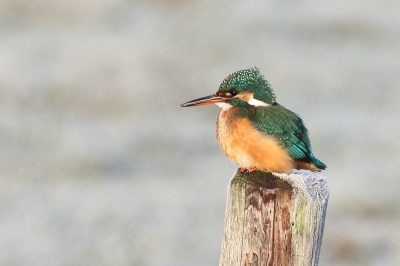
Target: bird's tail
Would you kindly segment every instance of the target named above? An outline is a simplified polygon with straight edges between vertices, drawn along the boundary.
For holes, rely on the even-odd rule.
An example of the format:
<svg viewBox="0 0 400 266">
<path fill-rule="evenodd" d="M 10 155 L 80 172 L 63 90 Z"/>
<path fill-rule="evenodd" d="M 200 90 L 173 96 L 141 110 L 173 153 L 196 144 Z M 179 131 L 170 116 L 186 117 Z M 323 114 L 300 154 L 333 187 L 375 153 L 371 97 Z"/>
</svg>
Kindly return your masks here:
<svg viewBox="0 0 400 266">
<path fill-rule="evenodd" d="M 326 164 L 325 164 L 313 156 L 311 158 L 311 162 L 318 168 L 321 170 L 325 170 L 327 168 Z"/>
</svg>

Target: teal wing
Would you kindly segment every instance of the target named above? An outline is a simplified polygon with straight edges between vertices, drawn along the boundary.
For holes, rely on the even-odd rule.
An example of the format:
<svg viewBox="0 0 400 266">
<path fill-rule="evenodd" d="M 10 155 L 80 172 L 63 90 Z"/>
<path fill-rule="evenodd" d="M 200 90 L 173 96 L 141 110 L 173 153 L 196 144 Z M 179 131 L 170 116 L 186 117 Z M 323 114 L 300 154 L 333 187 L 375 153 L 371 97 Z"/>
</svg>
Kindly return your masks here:
<svg viewBox="0 0 400 266">
<path fill-rule="evenodd" d="M 254 113 L 249 118 L 259 130 L 273 137 L 282 143 L 282 145 L 288 149 L 290 154 L 293 159 L 311 162 L 321 169 L 325 169 L 326 165 L 314 157 L 308 135 L 308 131 L 300 117 L 295 113 L 277 104 L 263 108 L 255 108 Z"/>
</svg>

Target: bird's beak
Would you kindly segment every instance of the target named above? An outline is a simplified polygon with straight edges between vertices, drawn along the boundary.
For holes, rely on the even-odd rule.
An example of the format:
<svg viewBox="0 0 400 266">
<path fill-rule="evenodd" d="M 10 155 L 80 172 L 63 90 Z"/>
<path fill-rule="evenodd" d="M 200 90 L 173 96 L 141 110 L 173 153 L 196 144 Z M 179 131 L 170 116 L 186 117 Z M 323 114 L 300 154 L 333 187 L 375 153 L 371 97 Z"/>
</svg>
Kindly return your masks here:
<svg viewBox="0 0 400 266">
<path fill-rule="evenodd" d="M 213 104 L 226 101 L 229 98 L 222 97 L 215 94 L 207 96 L 206 96 L 181 104 L 180 107 L 184 107 L 199 106 Z"/>
</svg>

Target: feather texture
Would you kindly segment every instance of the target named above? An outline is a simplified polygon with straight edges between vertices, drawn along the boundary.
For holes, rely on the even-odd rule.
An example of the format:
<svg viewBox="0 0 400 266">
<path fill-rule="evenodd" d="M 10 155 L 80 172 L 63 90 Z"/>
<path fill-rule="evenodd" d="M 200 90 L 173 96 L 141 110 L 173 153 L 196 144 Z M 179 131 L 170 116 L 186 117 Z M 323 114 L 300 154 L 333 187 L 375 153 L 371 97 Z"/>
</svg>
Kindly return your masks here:
<svg viewBox="0 0 400 266">
<path fill-rule="evenodd" d="M 299 115 L 276 103 L 267 107 L 260 107 L 254 108 L 250 106 L 246 109 L 251 109 L 249 117 L 257 129 L 272 137 L 281 143 L 282 146 L 289 150 L 290 155 L 294 160 L 298 160 L 314 164 L 317 168 L 322 170 L 326 168 L 326 165 L 314 157 L 308 135 L 308 131 Z"/>
</svg>

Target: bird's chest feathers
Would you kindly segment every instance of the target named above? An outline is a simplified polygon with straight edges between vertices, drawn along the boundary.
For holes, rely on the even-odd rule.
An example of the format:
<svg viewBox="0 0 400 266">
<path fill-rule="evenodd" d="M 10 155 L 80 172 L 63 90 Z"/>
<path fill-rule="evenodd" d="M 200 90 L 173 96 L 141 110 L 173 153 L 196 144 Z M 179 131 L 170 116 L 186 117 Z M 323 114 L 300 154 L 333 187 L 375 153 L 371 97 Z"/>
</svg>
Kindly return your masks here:
<svg viewBox="0 0 400 266">
<path fill-rule="evenodd" d="M 226 153 L 229 158 L 231 158 L 230 154 L 232 153 L 231 148 L 231 144 L 237 137 L 235 133 L 235 137 L 231 134 L 236 132 L 236 130 L 234 129 L 238 128 L 238 122 L 234 115 L 237 110 L 237 107 L 233 107 L 226 110 L 223 109 L 220 113 L 217 122 L 217 138 L 223 151 Z"/>
<path fill-rule="evenodd" d="M 248 117 L 239 117 L 235 115 L 239 107 L 233 107 L 226 110 L 222 110 L 217 121 L 217 138 L 220 144 L 221 148 L 228 158 L 238 165 L 243 168 L 256 168 L 265 171 L 274 171 L 289 172 L 293 166 L 293 161 L 290 157 L 288 151 L 276 140 L 272 137 L 256 129 Z"/>
</svg>

